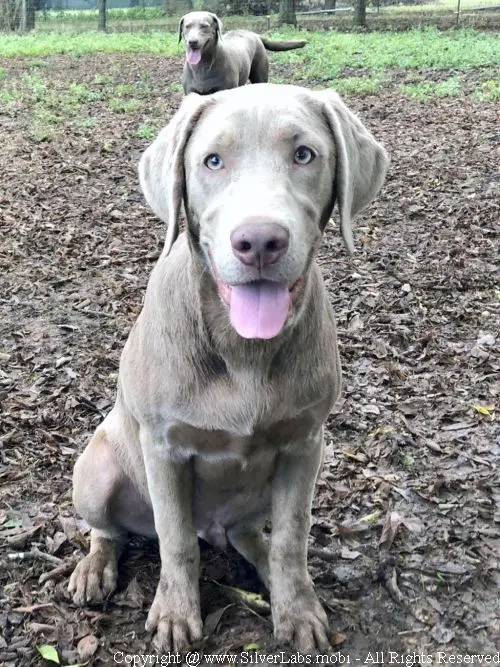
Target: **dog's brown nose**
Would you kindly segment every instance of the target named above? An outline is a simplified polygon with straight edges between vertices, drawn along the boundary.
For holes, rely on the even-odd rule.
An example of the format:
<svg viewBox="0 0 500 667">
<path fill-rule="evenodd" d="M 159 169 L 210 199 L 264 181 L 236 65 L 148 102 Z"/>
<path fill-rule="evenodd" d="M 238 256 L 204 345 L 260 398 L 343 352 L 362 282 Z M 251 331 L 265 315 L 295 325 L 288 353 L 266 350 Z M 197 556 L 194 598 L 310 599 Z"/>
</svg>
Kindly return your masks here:
<svg viewBox="0 0 500 667">
<path fill-rule="evenodd" d="M 289 230 L 277 223 L 244 223 L 233 230 L 230 236 L 233 253 L 243 264 L 260 268 L 274 263 L 285 254 L 289 246 Z"/>
</svg>

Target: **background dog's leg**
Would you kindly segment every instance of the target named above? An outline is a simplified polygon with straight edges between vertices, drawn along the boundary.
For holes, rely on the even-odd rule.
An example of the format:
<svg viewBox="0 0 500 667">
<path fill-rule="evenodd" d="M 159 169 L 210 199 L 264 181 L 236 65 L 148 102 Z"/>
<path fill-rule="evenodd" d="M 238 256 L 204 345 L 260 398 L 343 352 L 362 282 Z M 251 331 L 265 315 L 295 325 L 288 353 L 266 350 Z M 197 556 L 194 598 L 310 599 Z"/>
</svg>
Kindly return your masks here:
<svg viewBox="0 0 500 667">
<path fill-rule="evenodd" d="M 242 556 L 255 567 L 261 580 L 268 589 L 270 587 L 269 564 L 269 541 L 265 536 L 263 530 L 266 519 L 265 517 L 259 517 L 251 520 L 239 522 L 227 530 L 227 536 L 229 541 Z"/>
<path fill-rule="evenodd" d="M 272 529 L 270 555 L 271 603 L 275 637 L 280 642 L 293 642 L 301 652 L 328 646 L 328 628 L 326 615 L 314 591 L 312 581 L 307 571 L 307 544 L 310 527 L 311 507 L 315 483 L 322 460 L 322 434 L 313 440 L 307 441 L 299 453 L 283 453 L 279 455 L 277 469 L 272 486 Z"/>
<path fill-rule="evenodd" d="M 193 480 L 192 463 L 187 459 L 177 460 L 168 458 L 168 443 L 157 439 L 150 433 L 142 433 L 141 437 L 149 490 L 153 508 L 155 526 L 159 541 L 161 561 L 160 579 L 146 625 L 146 630 L 156 630 L 155 642 L 159 650 L 177 651 L 202 637 L 202 627 L 199 594 L 199 547 L 192 514 Z"/>
<path fill-rule="evenodd" d="M 257 46 L 256 51 L 251 67 L 249 77 L 250 83 L 267 83 L 269 74 L 269 63 L 266 51 L 261 43 Z"/>
</svg>

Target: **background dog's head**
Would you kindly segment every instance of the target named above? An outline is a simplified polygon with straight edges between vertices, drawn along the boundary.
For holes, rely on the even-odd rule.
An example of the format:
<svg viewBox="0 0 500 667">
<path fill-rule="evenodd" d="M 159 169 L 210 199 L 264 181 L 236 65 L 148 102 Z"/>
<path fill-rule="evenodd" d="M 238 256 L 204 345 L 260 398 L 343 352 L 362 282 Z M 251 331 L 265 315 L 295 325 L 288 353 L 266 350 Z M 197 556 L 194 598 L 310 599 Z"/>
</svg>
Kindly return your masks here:
<svg viewBox="0 0 500 667">
<path fill-rule="evenodd" d="M 213 13 L 206 11 L 197 11 L 186 14 L 182 17 L 179 23 L 179 42 L 184 39 L 186 46 L 186 58 L 188 63 L 192 65 L 197 65 L 201 60 L 204 53 L 212 49 L 217 42 L 222 32 L 222 24 L 219 18 Z"/>
<path fill-rule="evenodd" d="M 383 182 L 388 165 L 387 153 L 333 91 L 315 92 L 300 87 L 257 84 L 205 96 L 189 95 L 170 123 L 143 155 L 139 169 L 142 188 L 151 207 L 169 225 L 165 253 L 177 235 L 179 210 L 183 198 L 187 215 L 188 233 L 204 259 L 222 300 L 229 307 L 231 322 L 240 335 L 250 338 L 271 338 L 279 334 L 287 322 L 291 321 L 322 233 L 337 202 L 343 239 L 349 252 L 354 250 L 351 219 L 375 197 Z"/>
</svg>

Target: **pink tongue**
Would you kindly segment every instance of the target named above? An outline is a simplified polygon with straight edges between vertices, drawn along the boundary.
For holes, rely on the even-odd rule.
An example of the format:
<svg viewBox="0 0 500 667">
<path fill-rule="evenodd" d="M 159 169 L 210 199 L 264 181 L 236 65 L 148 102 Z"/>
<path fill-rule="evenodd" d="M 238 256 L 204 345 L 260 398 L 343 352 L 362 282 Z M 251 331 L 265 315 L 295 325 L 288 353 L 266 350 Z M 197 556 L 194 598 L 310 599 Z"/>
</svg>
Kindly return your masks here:
<svg viewBox="0 0 500 667">
<path fill-rule="evenodd" d="M 189 64 L 195 65 L 199 63 L 201 59 L 201 50 L 199 49 L 193 50 L 195 49 L 189 48 L 188 47 L 187 56 L 187 60 Z"/>
<path fill-rule="evenodd" d="M 237 286 L 232 286 L 230 302 L 230 317 L 231 323 L 241 337 L 252 339 L 269 339 L 275 337 L 282 330 L 288 315 L 290 303 L 290 295 L 287 285 L 271 282 L 261 281 Z"/>
</svg>

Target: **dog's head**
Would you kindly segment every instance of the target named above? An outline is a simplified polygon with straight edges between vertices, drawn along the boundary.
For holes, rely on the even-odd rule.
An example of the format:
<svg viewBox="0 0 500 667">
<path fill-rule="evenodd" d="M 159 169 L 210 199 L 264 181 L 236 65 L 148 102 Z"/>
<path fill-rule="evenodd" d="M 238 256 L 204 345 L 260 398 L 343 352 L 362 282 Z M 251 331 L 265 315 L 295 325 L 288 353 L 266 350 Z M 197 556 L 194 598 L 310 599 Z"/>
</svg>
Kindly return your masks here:
<svg viewBox="0 0 500 667">
<path fill-rule="evenodd" d="M 195 11 L 185 15 L 180 19 L 179 26 L 179 42 L 184 39 L 186 46 L 186 59 L 188 63 L 195 66 L 202 60 L 203 53 L 211 49 L 217 42 L 222 32 L 222 24 L 219 18 L 213 13 L 206 11 Z"/>
<path fill-rule="evenodd" d="M 312 260 L 335 204 L 339 210 L 341 232 L 348 252 L 354 251 L 351 219 L 373 200 L 383 183 L 389 162 L 387 153 L 334 91 L 315 92 L 299 87 L 268 84 L 256 84 L 206 96 L 188 95 L 171 121 L 141 158 L 139 170 L 142 189 L 153 211 L 168 224 L 166 253 L 177 236 L 179 211 L 183 198 L 193 247 L 201 254 L 217 287 L 221 299 L 228 308 L 232 325 L 241 336 L 248 338 L 272 338 L 293 322 Z"/>
</svg>

